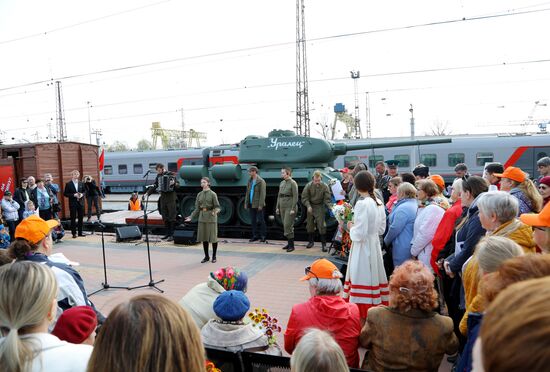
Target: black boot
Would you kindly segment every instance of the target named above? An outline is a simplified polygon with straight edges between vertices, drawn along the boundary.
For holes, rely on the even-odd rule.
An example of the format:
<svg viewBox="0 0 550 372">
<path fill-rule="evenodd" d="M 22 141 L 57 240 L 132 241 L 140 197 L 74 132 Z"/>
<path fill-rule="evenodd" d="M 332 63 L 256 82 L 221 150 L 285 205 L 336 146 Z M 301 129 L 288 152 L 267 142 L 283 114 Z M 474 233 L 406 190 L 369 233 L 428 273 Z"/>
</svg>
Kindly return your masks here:
<svg viewBox="0 0 550 372">
<path fill-rule="evenodd" d="M 212 243 L 213 249 L 213 253 L 211 262 L 214 263 L 216 263 L 217 259 L 216 260 L 216 256 L 218 244 L 216 241 L 216 243 Z"/>
<path fill-rule="evenodd" d="M 171 235 L 171 222 L 166 222 L 165 224 L 167 232 L 166 231 L 166 235 L 162 236 L 161 239 L 164 240 L 168 239 Z"/>
<path fill-rule="evenodd" d="M 173 221 L 169 223 L 168 228 L 168 236 L 166 240 L 168 242 L 174 241 L 173 234 L 174 234 L 175 226 L 175 222 Z"/>
<path fill-rule="evenodd" d="M 287 240 L 287 244 L 282 247 L 283 250 L 287 250 L 289 247 L 289 241 L 291 240 Z"/>
<path fill-rule="evenodd" d="M 326 247 L 326 239 L 324 234 L 321 234 L 321 246 L 322 252 L 326 252 L 329 250 Z"/>
<path fill-rule="evenodd" d="M 208 251 L 209 245 L 209 243 L 207 242 L 203 242 L 203 248 L 205 256 L 201 262 L 202 263 L 208 262 L 210 259 Z"/>
<path fill-rule="evenodd" d="M 308 248 L 308 249 L 313 247 L 314 243 L 314 233 L 310 233 L 308 234 L 309 238 L 309 241 L 307 245 L 306 244 L 306 248 Z"/>
<path fill-rule="evenodd" d="M 295 250 L 294 243 L 294 239 L 289 239 L 288 241 L 288 245 L 287 252 L 291 252 Z"/>
</svg>

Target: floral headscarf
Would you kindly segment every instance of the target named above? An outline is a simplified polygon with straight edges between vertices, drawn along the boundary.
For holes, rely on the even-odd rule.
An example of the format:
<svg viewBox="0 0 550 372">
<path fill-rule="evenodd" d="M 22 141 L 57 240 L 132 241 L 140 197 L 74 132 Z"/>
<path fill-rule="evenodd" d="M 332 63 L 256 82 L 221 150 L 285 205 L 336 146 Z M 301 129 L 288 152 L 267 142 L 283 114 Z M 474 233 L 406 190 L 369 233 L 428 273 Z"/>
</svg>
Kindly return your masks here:
<svg viewBox="0 0 550 372">
<path fill-rule="evenodd" d="M 247 283 L 248 279 L 246 274 L 239 269 L 235 267 L 231 266 L 227 266 L 210 273 L 211 277 L 217 281 L 226 290 L 237 290 L 245 292 L 247 287 Z"/>
</svg>

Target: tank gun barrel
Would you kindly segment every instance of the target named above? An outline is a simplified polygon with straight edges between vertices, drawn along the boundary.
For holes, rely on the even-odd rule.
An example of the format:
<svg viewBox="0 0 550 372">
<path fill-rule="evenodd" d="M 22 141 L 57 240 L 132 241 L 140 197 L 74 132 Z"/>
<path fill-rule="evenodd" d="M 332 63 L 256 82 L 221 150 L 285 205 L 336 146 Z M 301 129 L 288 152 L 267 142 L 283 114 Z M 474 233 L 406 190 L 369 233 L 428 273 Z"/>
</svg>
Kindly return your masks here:
<svg viewBox="0 0 550 372">
<path fill-rule="evenodd" d="M 394 141 L 371 143 L 356 143 L 352 144 L 340 143 L 334 143 L 334 155 L 343 155 L 350 151 L 367 149 L 386 148 L 392 147 L 415 146 L 437 144 L 448 143 L 452 142 L 451 138 L 438 138 L 440 139 L 426 140 L 418 140 L 398 141 Z"/>
</svg>

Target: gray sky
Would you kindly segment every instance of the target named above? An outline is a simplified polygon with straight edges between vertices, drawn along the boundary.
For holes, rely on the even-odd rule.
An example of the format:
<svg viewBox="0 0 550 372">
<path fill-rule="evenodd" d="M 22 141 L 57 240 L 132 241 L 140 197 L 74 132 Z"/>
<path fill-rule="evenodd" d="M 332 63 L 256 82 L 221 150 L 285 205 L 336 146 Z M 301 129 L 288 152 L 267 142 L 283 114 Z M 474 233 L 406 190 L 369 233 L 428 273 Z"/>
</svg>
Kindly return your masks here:
<svg viewBox="0 0 550 372">
<path fill-rule="evenodd" d="M 141 139 L 151 139 L 151 122 L 158 121 L 166 129 L 181 129 L 182 107 L 186 129 L 208 132 L 208 144 L 236 142 L 250 134 L 266 135 L 271 128 L 292 129 L 295 123 L 295 1 L 284 0 L 198 1 L 76 1 L 0 0 L 0 135 L 10 143 L 12 137 L 34 141 L 36 131 L 41 140 L 47 140 L 49 122 L 55 134 L 55 95 L 52 81 L 62 80 L 68 139 L 88 142 L 88 101 L 92 129 L 101 129 L 106 144 L 118 140 L 133 146 Z M 334 121 L 333 105 L 341 101 L 353 113 L 354 89 L 349 70 L 359 70 L 360 114 L 364 126 L 366 113 L 366 91 L 369 95 L 373 137 L 409 135 L 409 104 L 413 103 L 418 134 L 428 133 L 435 123 L 444 123 L 454 134 L 537 131 L 536 125 L 520 126 L 550 120 L 550 53 L 547 46 L 550 3 L 541 0 L 491 1 L 424 1 L 306 0 L 306 33 L 312 134 L 318 136 L 315 123 L 330 124 Z"/>
</svg>

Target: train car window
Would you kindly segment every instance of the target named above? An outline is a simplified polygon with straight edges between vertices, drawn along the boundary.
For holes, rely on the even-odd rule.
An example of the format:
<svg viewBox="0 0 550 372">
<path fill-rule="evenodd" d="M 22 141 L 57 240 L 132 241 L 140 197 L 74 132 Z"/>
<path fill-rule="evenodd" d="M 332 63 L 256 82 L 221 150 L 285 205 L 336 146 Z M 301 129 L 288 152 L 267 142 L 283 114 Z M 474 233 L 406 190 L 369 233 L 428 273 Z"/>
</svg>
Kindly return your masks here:
<svg viewBox="0 0 550 372">
<path fill-rule="evenodd" d="M 202 159 L 196 158 L 189 158 L 187 159 L 183 159 L 182 161 L 182 165 L 203 165 Z"/>
<path fill-rule="evenodd" d="M 168 171 L 171 172 L 176 173 L 177 171 L 177 163 L 175 162 L 168 162 Z"/>
<path fill-rule="evenodd" d="M 420 162 L 426 166 L 431 167 L 433 167 L 437 165 L 437 155 L 435 154 L 421 154 L 420 157 Z"/>
<path fill-rule="evenodd" d="M 128 173 L 127 166 L 126 164 L 121 164 L 119 165 L 118 166 L 118 174 L 126 174 Z"/>
<path fill-rule="evenodd" d="M 486 163 L 489 163 L 494 161 L 494 154 L 491 152 L 480 152 L 476 154 L 476 165 L 479 166 L 485 166 Z"/>
<path fill-rule="evenodd" d="M 136 174 L 143 174 L 143 168 L 142 164 L 133 164 L 133 173 Z"/>
<path fill-rule="evenodd" d="M 157 171 L 156 170 L 156 164 L 158 163 L 149 163 L 149 170 L 153 172 Z"/>
<path fill-rule="evenodd" d="M 384 161 L 384 156 L 382 155 L 372 155 L 370 156 L 369 157 L 369 168 L 374 168 L 377 162 L 382 161 Z"/>
<path fill-rule="evenodd" d="M 344 167 L 353 167 L 360 162 L 358 156 L 345 156 L 344 159 Z"/>
<path fill-rule="evenodd" d="M 545 157 L 549 156 L 544 152 L 541 152 L 537 153 L 537 160 L 539 160 L 544 157 Z"/>
<path fill-rule="evenodd" d="M 457 164 L 461 163 L 465 163 L 465 154 L 463 153 L 451 153 L 449 154 L 448 155 L 448 166 L 454 168 Z"/>
<path fill-rule="evenodd" d="M 398 161 L 399 162 L 398 165 L 400 167 L 409 167 L 410 163 L 410 159 L 409 155 L 404 154 L 394 155 L 394 160 Z"/>
<path fill-rule="evenodd" d="M 104 168 L 104 174 L 107 175 L 112 175 L 113 173 L 113 169 L 112 165 L 105 165 Z"/>
</svg>

